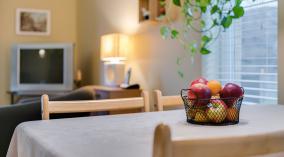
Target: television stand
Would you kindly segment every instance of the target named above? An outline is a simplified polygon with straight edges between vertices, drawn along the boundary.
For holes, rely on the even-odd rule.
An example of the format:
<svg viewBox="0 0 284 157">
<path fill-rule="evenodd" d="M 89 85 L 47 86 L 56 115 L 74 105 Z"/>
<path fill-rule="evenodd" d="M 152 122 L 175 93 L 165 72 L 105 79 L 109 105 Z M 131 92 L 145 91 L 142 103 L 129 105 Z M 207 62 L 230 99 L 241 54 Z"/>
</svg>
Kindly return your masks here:
<svg viewBox="0 0 284 157">
<path fill-rule="evenodd" d="M 10 100 L 11 104 L 14 104 L 20 101 L 20 100 L 27 99 L 25 100 L 32 99 L 39 97 L 44 94 L 47 94 L 51 96 L 59 96 L 64 95 L 72 91 L 63 91 L 65 92 L 59 91 L 9 91 L 6 93 L 10 94 Z"/>
</svg>

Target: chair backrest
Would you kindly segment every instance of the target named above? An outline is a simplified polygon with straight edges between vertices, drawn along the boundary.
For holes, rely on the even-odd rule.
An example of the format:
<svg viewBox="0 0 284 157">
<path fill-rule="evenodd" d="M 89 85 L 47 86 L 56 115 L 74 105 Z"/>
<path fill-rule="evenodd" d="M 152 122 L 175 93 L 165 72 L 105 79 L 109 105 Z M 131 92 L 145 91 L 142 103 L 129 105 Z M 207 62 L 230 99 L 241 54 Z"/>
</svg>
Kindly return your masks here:
<svg viewBox="0 0 284 157">
<path fill-rule="evenodd" d="M 183 102 L 181 96 L 178 95 L 174 96 L 163 96 L 161 91 L 159 90 L 155 90 L 154 93 L 155 104 L 157 107 L 158 111 L 163 111 L 164 109 L 164 107 L 179 107 L 183 106 Z"/>
<path fill-rule="evenodd" d="M 173 140 L 171 138 L 171 133 L 170 129 L 167 125 L 161 124 L 156 127 L 154 136 L 153 157 L 204 157 L 208 156 L 213 157 L 247 157 L 263 155 L 267 155 L 279 153 L 283 156 L 282 153 L 284 153 L 284 131 L 275 132 L 259 134 L 248 136 L 230 137 L 207 139 L 203 139 L 189 140 L 185 139 Z"/>
<path fill-rule="evenodd" d="M 115 99 L 96 100 L 88 101 L 49 101 L 49 99 L 48 95 L 43 95 L 42 98 L 42 119 L 44 120 L 48 120 L 50 115 L 50 114 L 61 113 L 73 113 L 88 112 L 107 111 L 111 111 L 129 109 L 140 109 L 146 112 L 149 112 L 150 110 L 149 100 L 149 96 L 148 92 L 144 91 L 142 93 L 142 97 L 131 98 Z"/>
</svg>

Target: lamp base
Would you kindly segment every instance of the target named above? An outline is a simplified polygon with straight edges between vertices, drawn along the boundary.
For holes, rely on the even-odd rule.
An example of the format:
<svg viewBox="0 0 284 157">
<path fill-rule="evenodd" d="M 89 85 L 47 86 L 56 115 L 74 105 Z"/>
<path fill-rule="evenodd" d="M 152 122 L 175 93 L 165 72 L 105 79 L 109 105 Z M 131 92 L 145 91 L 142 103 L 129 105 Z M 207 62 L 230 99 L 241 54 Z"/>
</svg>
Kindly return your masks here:
<svg viewBox="0 0 284 157">
<path fill-rule="evenodd" d="M 123 83 L 124 79 L 124 76 L 125 64 L 120 62 L 118 63 L 105 62 L 104 65 L 104 85 L 109 86 L 118 86 Z"/>
</svg>

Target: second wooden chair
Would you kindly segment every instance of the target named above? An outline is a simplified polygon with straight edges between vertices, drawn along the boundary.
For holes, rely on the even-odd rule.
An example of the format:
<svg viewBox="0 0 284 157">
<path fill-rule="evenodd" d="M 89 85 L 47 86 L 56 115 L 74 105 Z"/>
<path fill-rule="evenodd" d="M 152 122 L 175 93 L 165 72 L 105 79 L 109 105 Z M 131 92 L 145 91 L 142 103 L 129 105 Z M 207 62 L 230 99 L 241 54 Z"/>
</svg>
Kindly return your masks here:
<svg viewBox="0 0 284 157">
<path fill-rule="evenodd" d="M 181 96 L 177 95 L 173 96 L 163 96 L 161 91 L 159 90 L 155 90 L 154 93 L 155 100 L 155 104 L 157 108 L 158 111 L 163 111 L 165 107 L 181 107 L 183 106 L 183 102 Z"/>
</svg>

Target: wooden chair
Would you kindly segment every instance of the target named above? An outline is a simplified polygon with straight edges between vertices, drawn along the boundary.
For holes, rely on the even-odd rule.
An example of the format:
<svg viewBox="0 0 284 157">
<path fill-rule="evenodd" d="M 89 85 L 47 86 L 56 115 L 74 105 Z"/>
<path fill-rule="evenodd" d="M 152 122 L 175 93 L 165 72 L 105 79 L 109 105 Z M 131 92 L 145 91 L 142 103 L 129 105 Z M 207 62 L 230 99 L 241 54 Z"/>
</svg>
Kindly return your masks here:
<svg viewBox="0 0 284 157">
<path fill-rule="evenodd" d="M 204 139 L 188 140 L 184 139 L 174 140 L 171 139 L 171 133 L 170 129 L 167 125 L 161 124 L 156 127 L 154 137 L 153 153 L 153 157 L 208 157 L 206 156 L 215 157 L 249 157 L 264 156 L 268 155 L 270 157 L 279 156 L 284 156 L 284 131 L 275 132 L 271 133 L 263 134 L 258 134 L 251 136 L 232 137 L 222 138 Z"/>
<path fill-rule="evenodd" d="M 49 101 L 49 99 L 48 95 L 43 95 L 42 98 L 42 119 L 45 120 L 49 120 L 49 118 L 50 114 L 61 113 L 74 113 L 87 112 L 108 111 L 112 111 L 128 109 L 140 109 L 146 111 L 144 112 L 148 112 L 150 111 L 149 100 L 149 96 L 148 92 L 144 91 L 142 93 L 142 97 L 131 98 L 113 99 L 98 100 L 86 101 Z"/>
<path fill-rule="evenodd" d="M 158 110 L 159 111 L 163 111 L 164 109 L 164 107 L 179 107 L 183 106 L 183 102 L 181 96 L 178 95 L 174 96 L 162 96 L 162 92 L 159 90 L 155 90 L 154 93 L 155 104 Z"/>
</svg>

